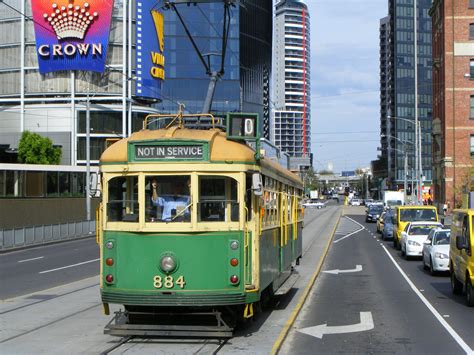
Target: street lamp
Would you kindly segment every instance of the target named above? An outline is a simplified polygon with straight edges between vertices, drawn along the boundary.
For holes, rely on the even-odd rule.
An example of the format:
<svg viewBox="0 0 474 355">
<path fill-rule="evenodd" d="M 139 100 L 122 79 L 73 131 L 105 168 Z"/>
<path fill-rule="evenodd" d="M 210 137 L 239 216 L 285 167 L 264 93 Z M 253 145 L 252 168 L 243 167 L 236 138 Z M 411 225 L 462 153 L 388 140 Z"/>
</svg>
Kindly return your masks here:
<svg viewBox="0 0 474 355">
<path fill-rule="evenodd" d="M 407 199 L 407 185 L 408 165 L 408 151 L 406 145 L 409 144 L 413 145 L 413 143 L 411 142 L 402 140 L 395 136 L 382 134 L 381 137 L 386 137 L 390 139 L 394 139 L 402 143 L 403 145 L 403 151 L 393 148 L 393 150 L 397 151 L 404 154 L 404 185 L 405 203 Z"/>
<path fill-rule="evenodd" d="M 422 168 L 422 148 L 421 141 L 422 143 L 421 134 L 421 125 L 416 114 L 415 120 L 407 119 L 409 118 L 396 117 L 388 115 L 386 119 L 392 119 L 404 121 L 414 125 L 415 137 L 415 143 L 408 142 L 415 146 L 414 153 L 415 151 L 415 169 L 417 180 L 416 178 L 417 192 L 418 190 L 417 196 L 417 200 L 418 204 L 422 204 L 422 194 L 421 192 L 423 183 L 422 180 L 423 171 Z M 391 137 L 394 138 L 398 140 L 399 139 L 395 137 Z M 389 144 L 389 150 L 391 149 Z"/>
</svg>

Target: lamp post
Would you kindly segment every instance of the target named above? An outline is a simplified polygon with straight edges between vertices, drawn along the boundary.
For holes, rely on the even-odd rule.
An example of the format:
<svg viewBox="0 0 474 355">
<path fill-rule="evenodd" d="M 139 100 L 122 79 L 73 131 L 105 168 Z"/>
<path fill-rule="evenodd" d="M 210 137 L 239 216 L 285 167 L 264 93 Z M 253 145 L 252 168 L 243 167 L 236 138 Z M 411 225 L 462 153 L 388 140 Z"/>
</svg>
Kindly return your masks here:
<svg viewBox="0 0 474 355">
<path fill-rule="evenodd" d="M 397 151 L 404 154 L 404 189 L 405 199 L 406 201 L 407 191 L 407 185 L 408 165 L 408 152 L 406 146 L 408 144 L 414 145 L 413 144 L 412 142 L 404 141 L 394 136 L 381 134 L 381 137 L 386 137 L 390 139 L 394 139 L 402 143 L 403 145 L 403 151 L 393 148 L 393 150 Z"/>
<path fill-rule="evenodd" d="M 414 125 L 415 141 L 414 143 L 406 141 L 403 141 L 396 137 L 390 136 L 393 138 L 403 143 L 409 143 L 414 145 L 415 161 L 415 173 L 416 179 L 417 199 L 417 203 L 421 205 L 422 198 L 421 200 L 422 180 L 422 163 L 421 158 L 422 154 L 421 143 L 421 125 L 417 117 L 418 117 L 417 113 L 415 115 L 415 120 L 411 120 L 407 118 L 390 116 L 387 116 L 387 119 L 392 119 L 404 121 Z M 416 108 L 415 112 L 417 112 Z"/>
</svg>

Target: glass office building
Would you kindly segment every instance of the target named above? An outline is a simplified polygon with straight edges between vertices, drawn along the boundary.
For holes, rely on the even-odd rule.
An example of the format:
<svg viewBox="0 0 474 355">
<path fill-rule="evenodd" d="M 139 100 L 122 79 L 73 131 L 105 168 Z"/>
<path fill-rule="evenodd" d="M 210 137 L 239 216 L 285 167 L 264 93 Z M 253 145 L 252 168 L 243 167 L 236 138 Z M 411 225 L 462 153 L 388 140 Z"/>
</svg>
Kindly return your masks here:
<svg viewBox="0 0 474 355">
<path fill-rule="evenodd" d="M 138 1 L 114 0 L 105 63 L 105 71 L 101 73 L 80 70 L 58 71 L 40 74 L 39 69 L 31 0 L 4 0 L 0 5 L 0 159 L 16 149 L 22 132 L 28 130 L 49 138 L 62 149 L 61 165 L 81 165 L 86 163 L 86 122 L 87 102 L 89 102 L 91 122 L 91 163 L 96 164 L 109 139 L 125 137 L 142 128 L 142 120 L 148 113 L 177 112 L 179 102 L 185 103 L 188 112 L 200 112 L 207 92 L 209 79 L 182 26 L 176 19 L 176 14 L 170 10 L 164 10 L 165 24 L 164 34 L 165 76 L 161 91 L 162 103 L 136 96 L 138 49 L 136 35 L 138 27 L 137 12 Z M 246 0 L 231 9 L 229 38 L 225 64 L 225 75 L 217 84 L 212 110 L 217 111 L 235 111 L 258 112 L 264 119 L 268 112 L 268 79 L 271 72 L 272 9 L 271 0 Z M 222 40 L 223 3 L 178 6 L 202 52 L 208 55 L 213 70 L 218 70 Z M 89 0 L 89 6 L 96 7 L 100 5 L 93 0 Z M 147 27 L 147 35 L 156 30 Z M 79 6 L 84 2 L 77 0 Z"/>
<path fill-rule="evenodd" d="M 383 20 L 381 24 L 381 31 L 389 37 L 388 42 L 384 41 L 387 48 L 382 48 L 386 59 L 386 65 L 381 74 L 382 94 L 381 125 L 388 134 L 386 138 L 382 138 L 382 149 L 386 149 L 386 153 L 388 164 L 388 173 L 391 181 L 398 186 L 403 185 L 405 170 L 404 161 L 405 149 L 408 153 L 408 175 L 413 176 L 413 170 L 415 166 L 415 151 L 414 147 L 415 137 L 415 73 L 414 28 L 414 7 L 413 0 L 389 0 L 389 22 Z M 431 19 L 428 13 L 432 0 L 418 0 L 417 24 L 418 34 L 418 115 L 422 132 L 422 157 L 423 175 L 425 179 L 425 186 L 431 184 L 432 176 L 432 155 L 431 142 L 432 120 L 432 53 Z"/>
<path fill-rule="evenodd" d="M 261 121 L 268 119 L 268 85 L 271 72 L 272 28 L 272 0 L 247 0 L 241 2 L 240 6 L 230 7 L 230 24 L 228 40 L 225 56 L 225 74 L 217 83 L 211 111 L 221 113 L 232 111 L 255 112 L 260 114 Z M 197 113 L 202 111 L 210 80 L 202 63 L 175 12 L 168 9 L 165 13 L 165 54 L 166 78 L 162 90 L 162 102 L 156 106 L 162 111 L 169 112 L 176 111 L 178 102 L 184 103 L 188 112 Z M 222 2 L 210 4 L 198 4 L 194 6 L 176 5 L 178 10 L 195 41 L 205 60 L 209 60 L 211 70 L 216 71 L 220 70 L 224 13 Z"/>
</svg>

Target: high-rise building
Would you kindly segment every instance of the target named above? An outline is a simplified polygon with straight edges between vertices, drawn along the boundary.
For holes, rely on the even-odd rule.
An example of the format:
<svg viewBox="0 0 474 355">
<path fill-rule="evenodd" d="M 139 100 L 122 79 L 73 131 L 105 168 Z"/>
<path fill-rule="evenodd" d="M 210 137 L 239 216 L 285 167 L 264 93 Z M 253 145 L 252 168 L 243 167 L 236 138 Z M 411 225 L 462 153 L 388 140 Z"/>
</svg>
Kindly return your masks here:
<svg viewBox="0 0 474 355">
<path fill-rule="evenodd" d="M 271 72 L 273 15 L 272 14 L 272 0 L 245 0 L 238 6 L 230 8 L 230 22 L 229 33 L 225 55 L 225 73 L 216 85 L 211 111 L 216 112 L 238 111 L 259 113 L 262 122 L 269 121 L 269 79 Z M 170 10 L 164 12 L 165 26 L 165 57 L 166 77 L 162 91 L 163 101 L 157 105 L 162 111 L 173 112 L 177 110 L 177 102 L 184 103 L 188 112 L 195 113 L 201 112 L 208 89 L 210 79 L 184 28 L 175 12 Z M 198 4 L 194 6 L 176 6 L 180 15 L 190 32 L 205 60 L 209 60 L 211 71 L 217 71 L 221 67 L 221 51 L 223 43 L 223 23 L 226 19 L 222 2 L 208 4 Z"/>
<path fill-rule="evenodd" d="M 310 79 L 310 18 L 306 3 L 300 0 L 282 0 L 276 4 L 275 33 L 274 50 L 273 127 L 271 136 L 276 145 L 290 156 L 290 168 L 295 171 L 304 171 L 311 166 L 311 128 Z"/>
<path fill-rule="evenodd" d="M 415 53 L 414 5 L 413 1 L 399 0 L 389 0 L 389 17 L 381 20 L 380 32 L 387 38 L 381 38 L 381 133 L 382 157 L 386 157 L 389 181 L 392 188 L 401 188 L 407 175 L 409 181 L 416 178 L 416 152 L 415 143 L 416 139 L 415 116 Z M 417 27 L 418 39 L 417 48 L 418 90 L 418 119 L 420 123 L 422 144 L 421 154 L 422 158 L 423 178 L 426 191 L 430 188 L 432 178 L 431 159 L 432 95 L 431 19 L 428 13 L 432 0 L 417 0 Z M 408 156 L 408 169 L 405 169 L 405 151 Z"/>
<path fill-rule="evenodd" d="M 445 203 L 449 205 L 449 210 L 460 207 L 462 202 L 462 193 L 471 191 L 473 186 L 473 179 L 474 135 L 474 50 L 473 44 L 474 36 L 474 5 L 474 1 L 435 0 L 430 11 L 433 27 L 433 75 L 434 95 L 433 146 L 433 176 L 435 200 L 440 208 Z"/>
</svg>

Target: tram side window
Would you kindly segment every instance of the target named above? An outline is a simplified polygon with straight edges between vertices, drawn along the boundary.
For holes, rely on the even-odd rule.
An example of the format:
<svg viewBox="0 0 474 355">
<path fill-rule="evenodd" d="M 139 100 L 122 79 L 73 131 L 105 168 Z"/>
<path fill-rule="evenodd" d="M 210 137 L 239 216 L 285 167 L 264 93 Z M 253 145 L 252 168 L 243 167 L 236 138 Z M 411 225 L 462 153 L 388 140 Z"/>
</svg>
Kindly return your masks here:
<svg viewBox="0 0 474 355">
<path fill-rule="evenodd" d="M 189 175 L 184 175 L 180 176 L 150 176 L 145 178 L 145 190 L 146 194 L 145 199 L 146 203 L 145 212 L 147 222 L 190 222 L 191 218 L 191 197 L 190 193 L 191 189 L 191 180 Z"/>
<path fill-rule="evenodd" d="M 108 183 L 107 217 L 109 222 L 138 222 L 139 218 L 138 187 L 138 176 L 129 176 L 127 177 L 118 177 L 111 179 Z"/>
<path fill-rule="evenodd" d="M 199 179 L 199 210 L 198 220 L 202 222 L 230 222 L 239 221 L 239 205 L 237 197 L 237 181 L 228 177 L 204 176 Z"/>
</svg>

